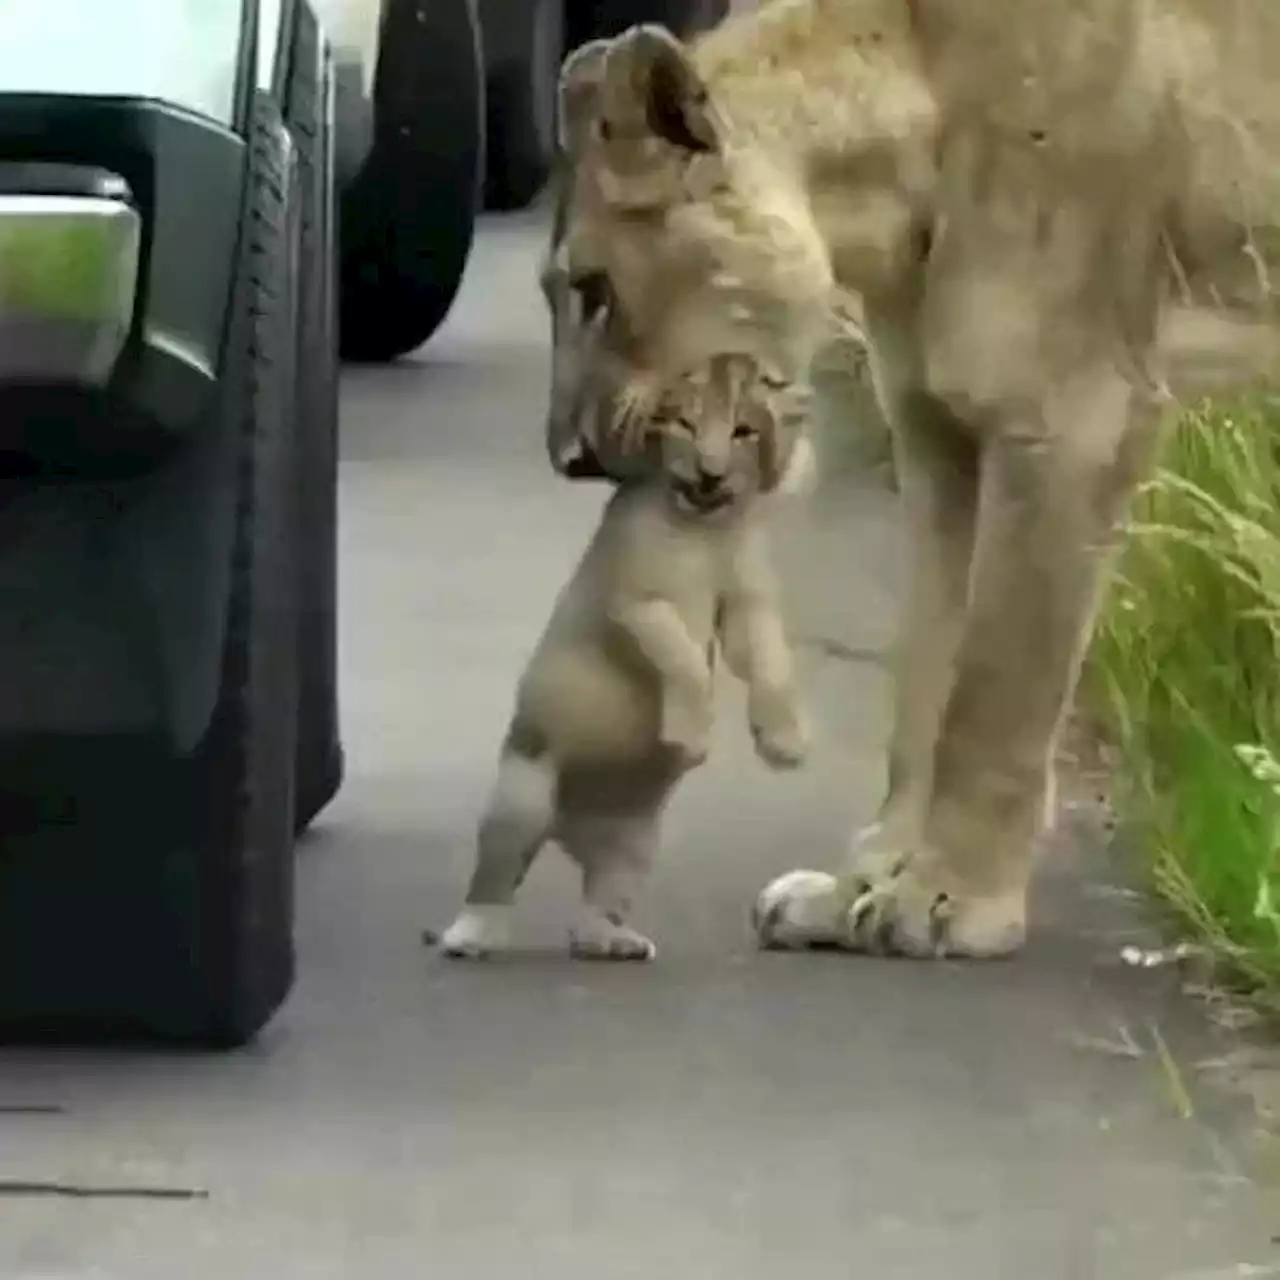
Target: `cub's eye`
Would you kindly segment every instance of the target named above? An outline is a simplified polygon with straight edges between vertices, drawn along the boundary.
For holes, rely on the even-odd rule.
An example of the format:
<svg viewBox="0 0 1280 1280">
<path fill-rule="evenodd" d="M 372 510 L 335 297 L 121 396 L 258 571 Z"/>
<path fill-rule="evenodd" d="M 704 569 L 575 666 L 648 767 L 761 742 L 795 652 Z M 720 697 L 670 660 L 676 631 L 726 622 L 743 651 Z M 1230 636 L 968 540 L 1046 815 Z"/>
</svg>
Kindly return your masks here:
<svg viewBox="0 0 1280 1280">
<path fill-rule="evenodd" d="M 788 380 L 767 374 L 761 374 L 761 382 L 767 388 L 773 390 L 780 390 L 785 389 L 788 385 Z"/>
<path fill-rule="evenodd" d="M 684 431 L 690 435 L 696 434 L 697 428 L 694 422 L 683 416 L 678 416 L 674 418 L 675 424 L 682 428 Z"/>
<path fill-rule="evenodd" d="M 759 433 L 755 427 L 746 423 L 740 423 L 734 427 L 732 435 L 734 440 L 746 440 L 755 438 Z"/>
<path fill-rule="evenodd" d="M 597 123 L 597 133 L 600 140 L 606 142 L 610 141 L 613 136 L 613 128 L 611 122 L 606 119 L 600 119 Z"/>
</svg>

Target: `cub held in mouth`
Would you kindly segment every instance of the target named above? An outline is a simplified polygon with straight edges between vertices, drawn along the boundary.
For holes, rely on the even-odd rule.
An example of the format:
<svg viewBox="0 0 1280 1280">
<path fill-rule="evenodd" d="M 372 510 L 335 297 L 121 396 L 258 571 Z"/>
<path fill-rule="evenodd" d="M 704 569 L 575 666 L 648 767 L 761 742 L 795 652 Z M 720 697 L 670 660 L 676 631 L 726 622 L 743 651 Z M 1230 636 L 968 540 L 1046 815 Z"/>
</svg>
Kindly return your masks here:
<svg viewBox="0 0 1280 1280">
<path fill-rule="evenodd" d="M 446 956 L 480 958 L 507 946 L 513 899 L 543 845 L 557 842 L 583 872 L 583 904 L 570 936 L 570 953 L 583 958 L 649 960 L 657 953 L 654 943 L 629 923 L 633 905 L 658 849 L 661 816 L 679 780 L 707 757 L 713 724 L 713 686 L 717 652 L 747 686 L 748 718 L 758 754 L 773 768 L 796 768 L 806 755 L 808 734 L 770 560 L 765 515 L 771 497 L 800 487 L 812 460 L 804 430 L 811 396 L 807 384 L 783 378 L 744 356 L 715 359 L 653 391 L 609 399 L 630 406 L 622 446 L 642 461 L 607 501 L 599 526 L 556 604 L 518 684 L 513 717 L 503 742 L 497 776 L 479 825 L 477 858 L 463 909 L 439 941 Z"/>
</svg>

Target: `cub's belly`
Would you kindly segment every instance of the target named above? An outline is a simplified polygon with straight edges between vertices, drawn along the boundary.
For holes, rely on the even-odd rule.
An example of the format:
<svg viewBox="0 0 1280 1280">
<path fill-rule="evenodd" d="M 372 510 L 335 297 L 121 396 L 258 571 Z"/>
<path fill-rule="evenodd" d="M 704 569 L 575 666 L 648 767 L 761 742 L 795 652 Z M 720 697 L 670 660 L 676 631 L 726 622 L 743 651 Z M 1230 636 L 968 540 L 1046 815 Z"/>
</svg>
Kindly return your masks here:
<svg viewBox="0 0 1280 1280">
<path fill-rule="evenodd" d="M 535 739 L 544 742 L 553 758 L 562 766 L 631 763 L 651 759 L 658 749 L 660 700 L 656 675 L 625 655 L 585 644 L 546 651 L 538 655 L 522 682 L 518 698 L 517 720 Z"/>
</svg>

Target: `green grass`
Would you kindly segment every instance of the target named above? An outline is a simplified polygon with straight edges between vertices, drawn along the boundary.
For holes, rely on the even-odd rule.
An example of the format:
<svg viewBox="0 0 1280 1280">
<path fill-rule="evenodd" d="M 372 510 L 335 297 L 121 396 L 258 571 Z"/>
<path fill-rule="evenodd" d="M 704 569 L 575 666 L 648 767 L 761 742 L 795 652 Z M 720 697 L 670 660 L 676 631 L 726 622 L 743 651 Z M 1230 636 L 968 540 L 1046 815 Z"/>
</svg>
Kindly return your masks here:
<svg viewBox="0 0 1280 1280">
<path fill-rule="evenodd" d="M 1171 432 L 1158 474 L 1143 490 L 1133 510 L 1132 532 L 1104 611 L 1086 679 L 1085 698 L 1100 716 L 1116 756 L 1115 800 L 1120 818 L 1149 858 L 1155 885 L 1187 931 L 1213 947 L 1231 978 L 1280 1008 L 1280 621 L 1280 399 L 1260 398 L 1235 406 L 1205 407 L 1180 419 Z"/>
</svg>

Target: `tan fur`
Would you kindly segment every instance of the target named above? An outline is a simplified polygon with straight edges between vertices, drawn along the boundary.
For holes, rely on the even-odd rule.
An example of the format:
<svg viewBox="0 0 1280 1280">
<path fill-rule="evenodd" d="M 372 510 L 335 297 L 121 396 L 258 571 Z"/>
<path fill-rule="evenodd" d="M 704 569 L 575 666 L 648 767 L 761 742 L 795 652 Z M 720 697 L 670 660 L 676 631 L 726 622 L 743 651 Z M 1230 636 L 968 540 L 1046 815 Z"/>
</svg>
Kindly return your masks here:
<svg viewBox="0 0 1280 1280">
<path fill-rule="evenodd" d="M 823 941 L 923 955 L 1001 956 L 1023 943 L 1032 846 L 1052 795 L 1051 762 L 1130 495 L 1149 461 L 1157 414 L 1172 392 L 1276 376 L 1280 355 L 1271 268 L 1280 191 L 1280 5 L 1270 0 L 771 0 L 686 47 L 652 29 L 634 29 L 597 54 L 595 88 L 577 98 L 572 182 L 565 192 L 559 242 L 612 290 L 639 366 L 742 348 L 783 362 L 808 342 L 832 286 L 859 299 L 878 393 L 893 428 L 910 554 L 887 798 L 877 821 L 858 836 L 840 876 L 797 872 L 766 888 L 757 905 L 761 939 L 783 946 Z"/>
<path fill-rule="evenodd" d="M 654 946 L 625 923 L 634 893 L 653 857 L 661 812 L 678 780 L 706 757 L 712 728 L 714 653 L 720 648 L 727 664 L 747 685 L 748 717 L 759 755 L 774 768 L 800 765 L 808 740 L 790 650 L 783 630 L 766 540 L 767 497 L 783 489 L 793 463 L 803 466 L 807 389 L 772 377 L 738 358 L 716 359 L 653 396 L 643 408 L 646 425 L 622 446 L 649 454 L 656 464 L 645 477 L 620 485 L 607 504 L 594 538 L 559 598 L 519 684 L 498 778 L 481 825 L 477 864 L 463 913 L 441 940 L 446 954 L 478 955 L 501 947 L 505 910 L 542 843 L 555 839 L 583 869 L 585 912 L 572 941 L 577 953 L 616 958 L 651 958 Z"/>
</svg>

